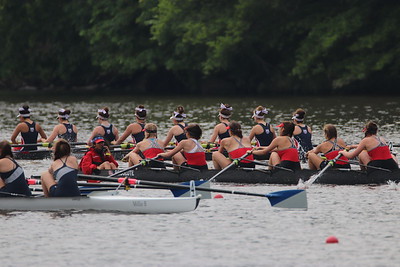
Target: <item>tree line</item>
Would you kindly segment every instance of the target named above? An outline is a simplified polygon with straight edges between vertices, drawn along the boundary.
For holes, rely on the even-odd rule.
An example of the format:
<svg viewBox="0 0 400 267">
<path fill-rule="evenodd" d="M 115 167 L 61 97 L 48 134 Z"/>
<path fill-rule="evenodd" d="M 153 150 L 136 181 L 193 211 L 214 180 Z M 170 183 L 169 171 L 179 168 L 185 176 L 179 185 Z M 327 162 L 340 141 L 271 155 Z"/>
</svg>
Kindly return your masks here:
<svg viewBox="0 0 400 267">
<path fill-rule="evenodd" d="M 336 1 L 314 0 L 125 0 L 0 0 L 0 89 L 16 89 L 26 86 L 41 90 L 97 89 L 146 94 L 154 93 L 223 94 L 229 92 L 239 94 L 332 94 L 346 92 L 358 93 L 395 92 L 400 83 L 400 30 L 400 2 L 392 0 L 344 0 Z"/>
</svg>

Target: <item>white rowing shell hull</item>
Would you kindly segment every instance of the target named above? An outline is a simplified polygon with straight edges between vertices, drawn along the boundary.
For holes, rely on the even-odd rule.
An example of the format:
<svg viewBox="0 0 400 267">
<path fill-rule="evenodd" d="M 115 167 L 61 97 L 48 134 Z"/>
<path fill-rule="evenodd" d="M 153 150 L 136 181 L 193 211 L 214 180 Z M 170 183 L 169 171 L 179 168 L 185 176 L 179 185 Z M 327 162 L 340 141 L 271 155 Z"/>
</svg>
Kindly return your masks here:
<svg viewBox="0 0 400 267">
<path fill-rule="evenodd" d="M 141 214 L 150 214 L 173 213 L 185 212 L 192 211 L 196 209 L 200 200 L 200 195 L 196 197 L 172 198 L 149 198 L 115 195 L 79 197 L 67 198 L 44 198 L 38 197 L 34 198 L 22 197 L 5 197 L 0 199 L 0 210 L 13 211 L 49 211 L 72 210 L 84 211 L 89 210 L 112 212 L 123 212 Z"/>
</svg>

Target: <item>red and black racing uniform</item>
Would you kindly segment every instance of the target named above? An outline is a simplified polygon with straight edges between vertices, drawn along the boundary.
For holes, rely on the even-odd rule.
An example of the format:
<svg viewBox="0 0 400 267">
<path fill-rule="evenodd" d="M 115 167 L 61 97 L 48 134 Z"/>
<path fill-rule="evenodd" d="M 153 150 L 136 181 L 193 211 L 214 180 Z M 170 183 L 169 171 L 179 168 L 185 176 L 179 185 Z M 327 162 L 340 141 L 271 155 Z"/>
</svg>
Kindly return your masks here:
<svg viewBox="0 0 400 267">
<path fill-rule="evenodd" d="M 331 149 L 323 155 L 326 157 L 326 160 L 320 163 L 320 169 L 322 169 L 327 165 L 330 160 L 332 160 L 338 156 L 340 150 L 344 150 L 345 148 L 337 144 L 337 140 L 336 138 L 334 142 L 333 142 L 329 140 L 327 142 L 331 143 L 333 145 Z M 337 168 L 348 168 L 350 169 L 351 167 L 349 163 L 348 158 L 341 156 L 334 164 L 332 167 Z"/>
<path fill-rule="evenodd" d="M 301 169 L 299 158 L 299 154 L 297 149 L 292 138 L 288 137 L 291 143 L 290 147 L 279 151 L 275 151 L 277 152 L 279 156 L 281 161 L 278 165 L 278 166 L 291 169 L 293 170 L 297 170 Z"/>
<path fill-rule="evenodd" d="M 246 147 L 242 144 L 241 139 L 239 140 L 233 137 L 233 139 L 239 143 L 239 147 L 236 149 L 229 152 L 229 157 L 233 160 L 242 157 L 247 151 L 252 150 L 252 147 Z M 256 163 L 252 162 L 254 159 L 254 158 L 252 154 L 250 154 L 239 162 L 239 167 L 254 168 Z M 246 159 L 250 160 L 251 161 L 246 161 Z"/>
<path fill-rule="evenodd" d="M 387 169 L 391 170 L 395 170 L 399 169 L 398 165 L 393 158 L 390 152 L 389 146 L 387 144 L 383 143 L 379 137 L 375 137 L 379 142 L 379 144 L 374 148 L 369 151 L 368 152 L 368 156 L 369 154 L 371 161 L 366 165 L 371 166 L 378 167 Z M 376 170 L 377 169 L 370 168 L 366 168 L 369 173 Z"/>
</svg>

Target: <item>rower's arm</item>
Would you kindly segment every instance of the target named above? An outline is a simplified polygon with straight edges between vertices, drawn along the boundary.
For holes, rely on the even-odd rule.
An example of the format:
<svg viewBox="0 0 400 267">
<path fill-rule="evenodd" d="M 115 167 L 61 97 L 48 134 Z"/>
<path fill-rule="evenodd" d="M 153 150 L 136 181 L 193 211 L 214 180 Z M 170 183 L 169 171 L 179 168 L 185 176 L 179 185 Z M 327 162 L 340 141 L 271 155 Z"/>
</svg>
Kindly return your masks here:
<svg viewBox="0 0 400 267">
<path fill-rule="evenodd" d="M 214 143 L 218 135 L 218 124 L 216 127 L 215 125 L 212 135 L 209 140 L 209 143 Z"/>
<path fill-rule="evenodd" d="M 44 131 L 42 127 L 38 124 L 36 124 L 36 129 L 41 137 L 41 138 L 46 139 L 47 139 L 47 136 Z M 41 142 L 41 139 L 39 139 L 38 142 Z"/>
<path fill-rule="evenodd" d="M 115 143 L 115 145 L 118 145 L 125 141 L 131 133 L 132 132 L 130 128 L 130 124 L 125 130 L 121 136 L 119 137 Z"/>
<path fill-rule="evenodd" d="M 169 158 L 171 157 L 180 151 L 184 148 L 184 144 L 185 144 L 187 140 L 181 140 L 183 141 L 179 142 L 177 146 L 172 150 L 171 151 L 158 154 L 158 156 L 165 158 Z"/>
<path fill-rule="evenodd" d="M 278 146 L 277 141 L 277 139 L 274 139 L 269 146 L 263 148 L 258 150 L 254 150 L 253 149 L 252 154 L 257 155 L 264 155 L 268 152 L 272 150 Z"/>
<path fill-rule="evenodd" d="M 21 124 L 18 124 L 16 128 L 14 130 L 11 136 L 11 138 L 10 138 L 12 143 L 17 144 L 17 143 L 16 139 L 18 135 L 21 131 Z"/>
<path fill-rule="evenodd" d="M 114 125 L 113 128 L 113 133 L 115 136 L 115 140 L 118 140 L 119 138 L 119 134 L 118 130 Z"/>
<path fill-rule="evenodd" d="M 56 137 L 57 137 L 58 133 L 58 127 L 59 129 L 58 125 L 56 125 L 53 130 L 51 134 L 44 142 L 50 143 L 53 142 Z"/>
<path fill-rule="evenodd" d="M 173 128 L 171 128 L 168 133 L 166 139 L 164 141 L 163 147 L 169 146 L 168 145 L 171 140 L 172 140 L 173 136 Z"/>
</svg>

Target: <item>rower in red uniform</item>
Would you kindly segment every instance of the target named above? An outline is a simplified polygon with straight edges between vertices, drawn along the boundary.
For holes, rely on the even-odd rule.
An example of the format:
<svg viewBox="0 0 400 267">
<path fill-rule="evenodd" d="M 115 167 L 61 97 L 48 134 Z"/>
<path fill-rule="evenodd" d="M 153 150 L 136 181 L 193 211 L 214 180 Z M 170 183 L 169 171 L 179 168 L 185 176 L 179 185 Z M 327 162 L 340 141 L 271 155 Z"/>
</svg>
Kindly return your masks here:
<svg viewBox="0 0 400 267">
<path fill-rule="evenodd" d="M 105 139 L 101 136 L 97 136 L 90 142 L 94 144 L 89 150 L 83 157 L 80 162 L 79 166 L 84 174 L 99 174 L 101 170 L 114 170 L 118 168 L 118 164 L 113 157 L 108 148 L 105 144 Z"/>
<path fill-rule="evenodd" d="M 129 124 L 122 135 L 121 135 L 115 143 L 117 145 L 118 145 L 125 141 L 128 136 L 131 135 L 133 143 L 138 143 L 145 139 L 145 127 L 146 121 L 147 111 L 143 105 L 139 105 L 139 106 L 135 108 L 135 116 L 136 122 Z"/>
<path fill-rule="evenodd" d="M 144 158 L 140 156 L 140 152 L 144 157 L 146 159 L 155 158 L 159 154 L 164 152 L 163 141 L 157 138 L 157 127 L 154 123 L 149 123 L 145 125 L 145 139 L 137 144 L 135 148 L 129 153 L 129 166 L 136 165 Z M 148 165 L 149 167 L 163 168 L 166 166 L 160 162 L 150 161 Z"/>
<path fill-rule="evenodd" d="M 16 139 L 19 134 L 21 134 L 21 140 L 23 144 L 35 144 L 39 141 L 38 136 L 40 133 L 41 138 L 46 139 L 47 137 L 42 128 L 39 124 L 31 120 L 31 111 L 29 106 L 25 105 L 19 109 L 19 115 L 18 115 L 20 122 L 14 130 L 10 139 L 13 144 L 18 144 Z M 23 148 L 19 151 L 24 151 L 37 150 L 37 146 L 28 146 Z"/>
<path fill-rule="evenodd" d="M 232 120 L 229 125 L 229 129 L 230 137 L 224 138 L 221 142 L 218 151 L 212 153 L 212 158 L 215 169 L 222 169 L 231 164 L 233 160 L 241 157 L 247 153 L 247 151 L 252 149 L 251 143 L 249 138 L 243 136 L 240 124 Z M 239 162 L 239 166 L 242 167 L 254 168 L 255 166 L 254 162 L 252 162 L 254 159 L 252 155 L 249 155 L 243 159 Z M 228 153 L 230 159 L 227 159 L 223 153 L 225 149 Z M 246 162 L 246 159 L 251 160 Z"/>
<path fill-rule="evenodd" d="M 378 167 L 387 169 L 392 170 L 396 170 L 399 168 L 398 165 L 397 160 L 394 155 L 392 155 L 388 146 L 385 140 L 377 135 L 378 127 L 375 122 L 370 121 L 366 125 L 363 131 L 365 132 L 365 136 L 360 143 L 356 146 L 352 146 L 351 148 L 355 148 L 355 150 L 351 152 L 344 151 L 340 151 L 345 157 L 349 158 L 353 158 L 358 155 L 361 164 L 366 165 L 367 171 L 370 172 L 376 170 L 372 168 L 368 168 L 368 166 Z"/>
<path fill-rule="evenodd" d="M 179 165 L 183 165 L 201 170 L 205 170 L 208 169 L 206 159 L 205 152 L 200 143 L 199 142 L 200 137 L 201 139 L 202 131 L 198 124 L 189 124 L 185 129 L 187 139 L 183 140 L 171 151 L 158 154 L 159 157 L 167 158 L 172 157 L 175 163 Z"/>
<path fill-rule="evenodd" d="M 77 127 L 69 122 L 69 119 L 71 112 L 69 109 L 59 109 L 57 118 L 59 122 L 59 124 L 55 126 L 52 132 L 48 138 L 41 141 L 45 142 L 50 143 L 54 141 L 56 137 L 66 140 L 68 142 L 76 142 L 77 140 L 77 134 L 78 130 Z"/>
<path fill-rule="evenodd" d="M 279 132 L 280 136 L 276 137 L 271 143 L 268 147 L 258 149 L 251 152 L 255 155 L 263 155 L 271 151 L 272 151 L 269 161 L 269 165 L 278 166 L 295 170 L 301 169 L 298 151 L 295 145 L 293 138 L 293 133 L 295 126 L 293 122 L 286 121 L 277 126 L 280 128 Z"/>
<path fill-rule="evenodd" d="M 164 141 L 164 147 L 168 146 L 169 142 L 171 141 L 174 136 L 176 140 L 176 144 L 177 144 L 181 141 L 187 138 L 185 134 L 184 129 L 187 125 L 184 121 L 184 119 L 188 116 L 184 113 L 184 109 L 182 106 L 178 106 L 176 110 L 170 118 L 173 122 L 174 126 L 170 128 L 170 129 L 165 140 Z"/>
<path fill-rule="evenodd" d="M 112 124 L 108 121 L 110 116 L 108 107 L 104 107 L 104 108 L 98 110 L 98 113 L 96 117 L 97 118 L 100 125 L 94 128 L 94 129 L 88 141 L 88 144 L 91 145 L 92 143 L 91 144 L 92 139 L 96 136 L 102 136 L 107 142 L 107 144 L 111 144 L 114 141 L 118 140 L 119 136 L 118 135 L 118 129 Z"/>
<path fill-rule="evenodd" d="M 329 161 L 335 158 L 339 153 L 339 151 L 345 149 L 346 145 L 343 139 L 337 137 L 337 131 L 335 126 L 331 124 L 326 124 L 323 129 L 325 137 L 325 141 L 312 150 L 308 151 L 307 153 L 309 168 L 312 170 L 318 170 L 322 169 L 327 165 Z M 342 156 L 334 163 L 333 167 L 338 168 L 350 168 L 350 165 L 346 157 Z M 317 153 L 324 153 L 325 159 L 321 158 Z"/>
<path fill-rule="evenodd" d="M 209 140 L 209 143 L 214 143 L 217 137 L 219 138 L 220 143 L 222 139 L 230 137 L 228 126 L 229 124 L 229 120 L 232 114 L 233 109 L 229 104 L 225 104 L 221 103 L 220 108 L 220 110 L 218 116 L 220 123 L 215 126 L 211 137 Z"/>
</svg>

